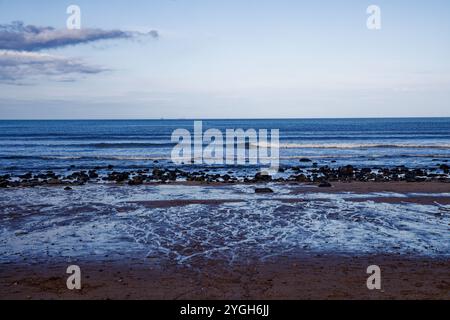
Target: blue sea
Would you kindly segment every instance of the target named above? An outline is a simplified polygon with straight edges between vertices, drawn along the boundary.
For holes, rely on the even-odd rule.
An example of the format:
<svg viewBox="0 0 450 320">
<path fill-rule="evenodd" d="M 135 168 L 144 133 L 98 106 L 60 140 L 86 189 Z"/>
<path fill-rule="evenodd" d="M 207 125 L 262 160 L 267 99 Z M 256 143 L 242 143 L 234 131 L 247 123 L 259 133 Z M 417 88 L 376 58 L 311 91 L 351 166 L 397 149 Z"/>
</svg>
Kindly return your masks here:
<svg viewBox="0 0 450 320">
<path fill-rule="evenodd" d="M 171 142 L 171 134 L 176 129 L 183 128 L 193 132 L 194 120 L 110 120 L 74 121 L 0 121 L 0 172 L 5 173 L 18 173 L 30 171 L 63 171 L 70 167 L 84 170 L 112 165 L 119 170 L 123 170 L 153 166 L 155 162 L 169 167 L 174 165 L 170 158 L 172 149 L 175 144 Z M 334 119 L 248 120 L 203 120 L 203 129 L 216 128 L 225 133 L 225 129 L 280 129 L 280 164 L 288 166 L 298 164 L 300 158 L 309 158 L 320 165 L 337 166 L 350 164 L 363 167 L 389 167 L 401 165 L 416 167 L 436 165 L 439 161 L 450 159 L 450 118 L 394 118 L 390 119 Z M 186 170 L 197 169 L 194 165 L 186 164 Z M 249 166 L 241 166 L 242 170 L 247 170 Z"/>
</svg>

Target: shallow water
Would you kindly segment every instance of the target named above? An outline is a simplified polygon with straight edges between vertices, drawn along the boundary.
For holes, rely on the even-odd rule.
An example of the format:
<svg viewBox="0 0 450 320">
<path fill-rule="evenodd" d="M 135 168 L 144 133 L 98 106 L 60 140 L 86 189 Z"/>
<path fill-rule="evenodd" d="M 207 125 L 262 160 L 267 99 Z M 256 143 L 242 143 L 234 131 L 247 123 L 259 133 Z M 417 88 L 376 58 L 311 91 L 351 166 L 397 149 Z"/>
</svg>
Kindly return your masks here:
<svg viewBox="0 0 450 320">
<path fill-rule="evenodd" d="M 168 185 L 129 187 L 122 187 L 103 185 L 89 185 L 76 188 L 68 192 L 58 188 L 7 189 L 0 193 L 0 261 L 4 263 L 21 261 L 30 262 L 46 259 L 96 259 L 132 257 L 141 259 L 168 260 L 188 265 L 197 258 L 223 259 L 232 262 L 253 257 L 260 259 L 299 252 L 357 254 L 375 254 L 379 253 L 450 257 L 450 206 L 403 203 L 379 203 L 372 201 L 355 202 L 351 199 L 390 197 L 396 197 L 400 200 L 413 195 L 392 193 L 354 194 L 309 193 L 292 195 L 292 186 L 268 184 L 275 192 L 271 194 L 255 194 L 253 185 L 234 185 L 217 187 Z M 150 201 L 183 200 L 206 199 L 237 200 L 214 205 L 196 204 L 159 208 L 148 205 Z M 307 200 L 302 202 L 282 201 L 293 199 Z M 433 196 L 449 197 L 450 194 L 434 194 Z"/>
</svg>

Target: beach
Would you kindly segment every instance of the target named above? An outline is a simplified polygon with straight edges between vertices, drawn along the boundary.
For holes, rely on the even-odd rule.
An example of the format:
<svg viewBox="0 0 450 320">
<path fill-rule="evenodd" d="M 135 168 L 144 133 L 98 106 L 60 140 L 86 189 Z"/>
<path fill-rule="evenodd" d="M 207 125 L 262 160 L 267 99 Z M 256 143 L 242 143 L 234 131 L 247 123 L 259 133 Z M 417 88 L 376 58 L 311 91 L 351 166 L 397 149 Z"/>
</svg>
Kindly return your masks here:
<svg viewBox="0 0 450 320">
<path fill-rule="evenodd" d="M 366 256 L 356 257 L 325 255 L 321 256 L 307 256 L 294 258 L 284 257 L 265 262 L 256 262 L 230 266 L 219 262 L 204 261 L 199 263 L 195 269 L 172 265 L 155 266 L 139 260 L 92 262 L 94 261 L 78 261 L 82 271 L 82 289 L 78 291 L 69 291 L 65 284 L 67 263 L 52 262 L 47 264 L 2 266 L 0 274 L 1 299 L 74 299 L 115 300 L 119 299 L 198 300 L 256 300 L 351 299 L 380 299 L 384 300 L 399 299 L 431 299 L 446 300 L 450 299 L 449 264 L 448 259 L 434 259 L 394 256 Z M 368 290 L 366 286 L 366 267 L 374 263 L 382 267 L 382 290 Z"/>
<path fill-rule="evenodd" d="M 0 299 L 349 299 L 448 299 L 450 262 L 450 149 L 448 145 L 450 123 L 449 119 L 345 120 L 220 120 L 205 122 L 205 129 L 215 126 L 223 130 L 228 127 L 280 128 L 280 155 L 278 172 L 268 176 L 261 165 L 214 165 L 192 162 L 175 165 L 170 158 L 170 131 L 180 126 L 189 126 L 189 121 L 3 121 L 0 130 L 0 138 L 4 145 L 0 154 Z M 82 290 L 72 291 L 66 287 L 67 268 L 72 265 L 80 266 Z M 367 268 L 372 265 L 380 266 L 382 286 L 380 290 L 369 290 L 366 283 L 368 277 Z"/>
<path fill-rule="evenodd" d="M 448 183 L 438 182 L 409 183 L 405 182 L 337 182 L 332 188 L 321 188 L 313 184 L 266 183 L 258 184 L 216 184 L 177 182 L 136 186 L 122 185 L 82 185 L 66 191 L 61 185 L 30 188 L 8 188 L 1 195 L 1 211 L 3 230 L 1 238 L 0 298 L 5 299 L 302 299 L 449 299 L 450 253 L 448 238 L 450 227 L 450 197 Z M 83 289 L 78 292 L 67 291 L 65 269 L 72 264 L 81 266 Z M 367 267 L 374 264 L 380 266 L 383 275 L 382 290 L 367 290 Z M 272 189 L 272 193 L 255 193 L 263 187 Z"/>
</svg>

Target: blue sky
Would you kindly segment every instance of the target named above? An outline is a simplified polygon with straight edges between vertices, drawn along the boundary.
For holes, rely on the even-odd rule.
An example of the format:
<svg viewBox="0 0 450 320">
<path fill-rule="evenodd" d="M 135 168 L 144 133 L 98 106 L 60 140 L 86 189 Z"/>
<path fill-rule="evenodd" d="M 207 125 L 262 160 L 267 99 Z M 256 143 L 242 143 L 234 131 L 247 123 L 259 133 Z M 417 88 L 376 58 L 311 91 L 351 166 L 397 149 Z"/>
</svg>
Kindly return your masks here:
<svg viewBox="0 0 450 320">
<path fill-rule="evenodd" d="M 6 76 L 0 82 L 0 119 L 143 118 L 263 118 L 450 116 L 450 2 L 434 0 L 428 1 L 293 1 L 244 0 L 210 1 L 206 0 L 114 1 L 49 1 L 0 0 L 0 24 L 6 25 L 19 20 L 27 25 L 65 29 L 67 18 L 66 9 L 71 3 L 80 6 L 82 14 L 82 30 L 100 29 L 104 32 L 115 30 L 134 33 L 130 38 L 111 38 L 66 46 L 39 47 L 26 54 L 26 59 L 46 59 L 42 69 L 32 69 L 35 65 L 5 70 L 11 56 L 0 61 L 0 75 Z M 377 31 L 366 29 L 366 8 L 373 3 L 381 7 L 382 29 Z M 154 29 L 159 35 L 156 39 L 145 34 Z"/>
</svg>

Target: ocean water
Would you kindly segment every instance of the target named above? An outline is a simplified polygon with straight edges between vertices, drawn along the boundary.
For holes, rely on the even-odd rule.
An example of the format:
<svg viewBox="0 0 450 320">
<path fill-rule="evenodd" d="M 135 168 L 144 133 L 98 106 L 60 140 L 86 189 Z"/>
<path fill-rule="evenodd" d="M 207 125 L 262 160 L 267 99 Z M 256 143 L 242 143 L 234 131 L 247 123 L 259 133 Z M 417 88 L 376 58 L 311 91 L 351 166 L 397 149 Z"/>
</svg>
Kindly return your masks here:
<svg viewBox="0 0 450 320">
<path fill-rule="evenodd" d="M 403 165 L 410 167 L 428 167 L 450 159 L 450 118 L 399 118 L 395 119 L 329 119 L 255 120 L 211 120 L 203 121 L 203 129 L 216 128 L 225 133 L 225 129 L 280 129 L 280 165 L 298 165 L 300 158 L 307 157 L 321 165 L 337 166 L 350 164 L 355 166 L 378 167 L 389 167 Z M 155 160 L 161 165 L 174 166 L 170 159 L 171 151 L 174 145 L 171 141 L 171 134 L 175 129 L 184 128 L 193 133 L 194 120 L 149 120 L 87 121 L 0 121 L 0 173 L 20 173 L 30 171 L 64 171 L 71 166 L 85 170 L 109 165 L 113 165 L 116 169 L 147 168 L 153 166 Z M 186 164 L 184 169 L 198 169 L 194 165 Z M 242 166 L 234 169 L 248 170 L 249 166 Z"/>
</svg>

